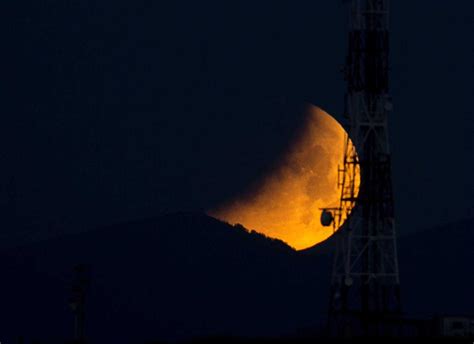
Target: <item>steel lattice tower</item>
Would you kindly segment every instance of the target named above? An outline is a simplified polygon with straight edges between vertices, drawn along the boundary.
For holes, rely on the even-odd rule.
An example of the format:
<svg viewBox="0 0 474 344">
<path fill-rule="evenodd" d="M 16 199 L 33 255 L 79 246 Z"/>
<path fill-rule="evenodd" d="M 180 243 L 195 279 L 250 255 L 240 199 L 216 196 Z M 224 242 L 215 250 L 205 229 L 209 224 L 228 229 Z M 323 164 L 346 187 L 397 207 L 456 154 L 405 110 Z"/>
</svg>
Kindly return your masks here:
<svg viewBox="0 0 474 344">
<path fill-rule="evenodd" d="M 391 172 L 391 159 L 387 126 L 387 117 L 392 108 L 389 92 L 389 0 L 350 0 L 349 5 L 349 45 L 344 73 L 347 84 L 347 91 L 345 97 L 345 111 L 346 127 L 349 137 L 346 141 L 343 167 L 339 169 L 341 193 L 340 206 L 331 210 L 335 225 L 340 225 L 346 219 L 344 226 L 336 233 L 337 241 L 331 284 L 331 295 L 329 309 L 330 329 L 340 335 L 369 335 L 386 334 L 388 324 L 396 320 L 401 310 L 399 292 L 399 277 L 394 218 Z M 357 196 L 357 188 L 359 171 L 360 173 L 360 188 Z"/>
</svg>

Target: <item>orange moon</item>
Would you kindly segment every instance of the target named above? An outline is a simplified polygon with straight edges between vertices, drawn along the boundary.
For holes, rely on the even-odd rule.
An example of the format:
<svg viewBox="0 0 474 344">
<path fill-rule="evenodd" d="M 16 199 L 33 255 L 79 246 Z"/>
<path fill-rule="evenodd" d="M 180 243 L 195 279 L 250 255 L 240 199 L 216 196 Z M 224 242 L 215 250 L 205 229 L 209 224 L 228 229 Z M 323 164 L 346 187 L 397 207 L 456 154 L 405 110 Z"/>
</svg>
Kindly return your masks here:
<svg viewBox="0 0 474 344">
<path fill-rule="evenodd" d="M 248 229 L 256 231 L 270 237 L 279 239 L 298 250 L 304 249 L 315 245 L 325 240 L 334 233 L 334 227 L 323 227 L 320 222 L 321 208 L 338 206 L 341 192 L 337 185 L 338 180 L 338 168 L 343 166 L 344 147 L 347 134 L 343 127 L 331 116 L 321 109 L 312 105 L 307 105 L 304 122 L 294 141 L 289 146 L 274 170 L 257 182 L 257 187 L 207 212 L 211 216 L 232 224 L 240 224 Z"/>
</svg>

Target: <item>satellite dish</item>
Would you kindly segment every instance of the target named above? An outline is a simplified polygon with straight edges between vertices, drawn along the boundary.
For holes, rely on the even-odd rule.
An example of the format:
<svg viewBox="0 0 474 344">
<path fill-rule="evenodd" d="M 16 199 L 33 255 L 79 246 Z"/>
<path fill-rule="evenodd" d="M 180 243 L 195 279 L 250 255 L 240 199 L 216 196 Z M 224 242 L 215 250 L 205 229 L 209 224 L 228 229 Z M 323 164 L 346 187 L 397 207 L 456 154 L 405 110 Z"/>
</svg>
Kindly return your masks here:
<svg viewBox="0 0 474 344">
<path fill-rule="evenodd" d="M 334 221 L 334 217 L 332 213 L 329 211 L 325 209 L 322 211 L 321 218 L 321 224 L 326 227 L 330 226 L 333 222 Z"/>
</svg>

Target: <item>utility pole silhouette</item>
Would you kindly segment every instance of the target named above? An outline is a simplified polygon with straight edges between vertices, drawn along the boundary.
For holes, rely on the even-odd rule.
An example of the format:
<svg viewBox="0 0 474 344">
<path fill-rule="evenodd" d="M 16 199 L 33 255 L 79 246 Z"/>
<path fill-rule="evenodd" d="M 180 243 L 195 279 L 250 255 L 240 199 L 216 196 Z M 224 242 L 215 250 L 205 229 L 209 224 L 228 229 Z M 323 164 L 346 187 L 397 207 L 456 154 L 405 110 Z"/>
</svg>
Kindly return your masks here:
<svg viewBox="0 0 474 344">
<path fill-rule="evenodd" d="M 69 304 L 74 314 L 74 343 L 79 344 L 85 344 L 85 300 L 86 290 L 90 282 L 89 272 L 88 268 L 83 263 L 74 267 L 74 277 L 71 290 L 72 294 L 70 299 Z"/>
</svg>

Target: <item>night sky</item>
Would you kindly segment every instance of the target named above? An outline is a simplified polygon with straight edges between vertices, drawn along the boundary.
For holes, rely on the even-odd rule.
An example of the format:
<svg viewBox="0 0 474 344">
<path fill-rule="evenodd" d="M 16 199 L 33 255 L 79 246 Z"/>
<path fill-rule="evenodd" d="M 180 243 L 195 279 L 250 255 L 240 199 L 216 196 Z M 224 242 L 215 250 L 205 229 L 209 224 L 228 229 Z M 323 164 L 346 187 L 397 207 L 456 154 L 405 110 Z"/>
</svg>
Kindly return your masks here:
<svg viewBox="0 0 474 344">
<path fill-rule="evenodd" d="M 233 196 L 266 171 L 285 148 L 302 118 L 301 107 L 304 100 L 319 106 L 340 120 L 345 86 L 341 71 L 347 49 L 342 1 L 241 1 L 237 3 L 201 1 L 172 2 L 109 0 L 22 0 L 3 3 L 2 124 L 0 128 L 0 201 L 7 204 L 6 190 L 13 177 L 17 198 L 16 213 L 22 223 L 39 223 L 35 237 L 58 232 L 62 233 L 180 210 L 204 211 Z M 401 235 L 435 225 L 473 216 L 474 193 L 473 178 L 473 48 L 472 43 L 474 2 L 467 0 L 453 3 L 448 1 L 392 1 L 391 44 L 391 88 L 394 104 L 390 125 L 393 154 L 393 174 L 398 231 Z"/>
</svg>

